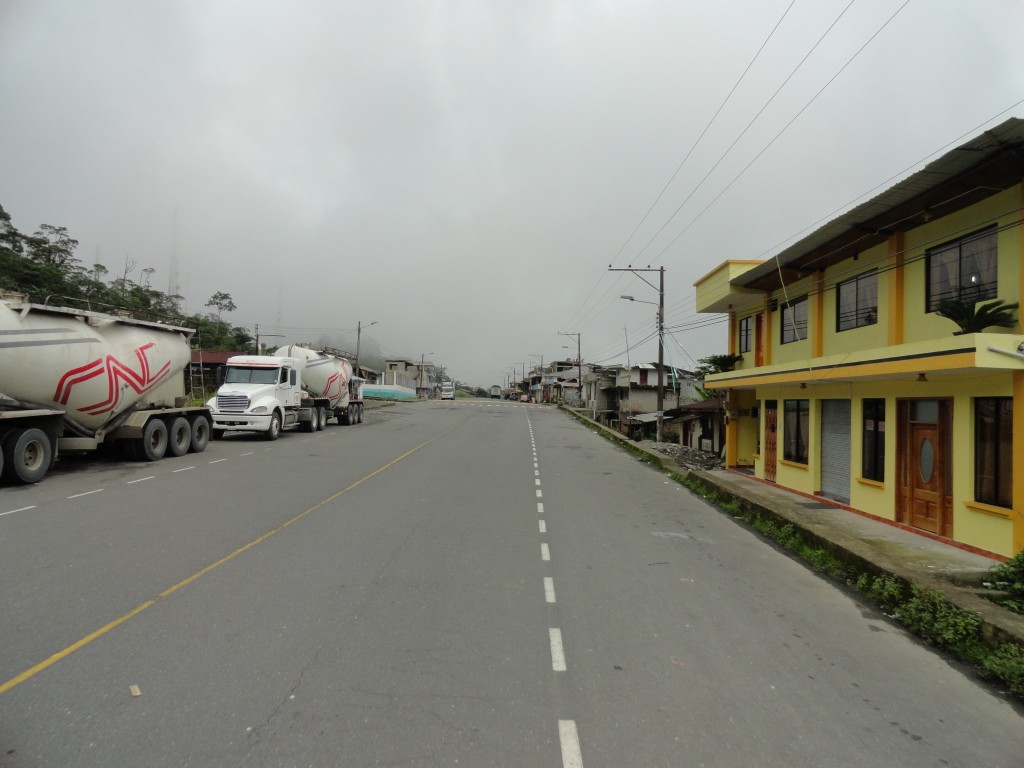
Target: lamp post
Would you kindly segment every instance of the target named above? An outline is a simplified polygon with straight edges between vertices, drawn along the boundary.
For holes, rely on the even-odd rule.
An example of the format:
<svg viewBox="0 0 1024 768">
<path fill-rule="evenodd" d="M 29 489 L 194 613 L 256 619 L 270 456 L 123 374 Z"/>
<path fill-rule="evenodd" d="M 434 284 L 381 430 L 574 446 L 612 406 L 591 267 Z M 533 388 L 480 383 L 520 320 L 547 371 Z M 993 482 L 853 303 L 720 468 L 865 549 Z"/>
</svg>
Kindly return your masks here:
<svg viewBox="0 0 1024 768">
<path fill-rule="evenodd" d="M 577 341 L 577 352 L 578 374 L 578 382 L 580 401 L 577 405 L 582 407 L 582 361 L 580 349 L 581 332 L 571 333 L 567 333 L 559 332 L 559 335 L 564 335 L 570 337 L 575 336 Z"/>
<path fill-rule="evenodd" d="M 361 338 L 361 321 L 357 321 L 357 343 L 355 357 L 355 363 L 356 375 L 359 375 L 358 369 L 359 369 L 360 342 Z M 370 327 L 374 325 L 379 321 L 373 321 L 366 326 Z"/>
<path fill-rule="evenodd" d="M 659 285 L 656 289 L 659 295 L 657 318 L 658 326 L 658 365 L 657 412 L 657 423 L 656 440 L 662 443 L 664 404 L 664 345 L 663 341 L 664 319 L 664 267 L 642 269 L 629 267 L 625 269 L 617 269 L 609 268 L 609 271 L 626 271 L 631 272 L 653 288 L 656 287 L 639 273 L 644 272 L 659 272 L 660 278 Z M 624 295 L 619 298 L 642 303 L 655 304 L 652 302 L 638 300 L 628 295 Z"/>
</svg>

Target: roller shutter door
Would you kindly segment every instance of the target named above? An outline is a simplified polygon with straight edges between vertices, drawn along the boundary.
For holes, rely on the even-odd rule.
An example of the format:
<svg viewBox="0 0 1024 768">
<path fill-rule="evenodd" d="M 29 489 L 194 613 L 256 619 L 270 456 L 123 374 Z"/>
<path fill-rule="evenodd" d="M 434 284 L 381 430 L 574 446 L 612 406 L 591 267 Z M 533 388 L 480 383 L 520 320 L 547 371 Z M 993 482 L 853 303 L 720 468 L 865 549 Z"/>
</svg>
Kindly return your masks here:
<svg viewBox="0 0 1024 768">
<path fill-rule="evenodd" d="M 849 504 L 851 477 L 851 408 L 849 400 L 822 400 L 821 439 L 821 495 Z"/>
</svg>

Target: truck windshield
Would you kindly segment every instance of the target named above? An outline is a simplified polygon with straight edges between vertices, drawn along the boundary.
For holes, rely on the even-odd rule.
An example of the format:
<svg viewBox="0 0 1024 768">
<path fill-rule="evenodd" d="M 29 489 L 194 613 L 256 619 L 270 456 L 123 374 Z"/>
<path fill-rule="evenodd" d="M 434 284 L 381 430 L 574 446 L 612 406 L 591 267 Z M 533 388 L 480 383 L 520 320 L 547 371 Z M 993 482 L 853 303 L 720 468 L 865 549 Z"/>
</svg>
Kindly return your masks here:
<svg viewBox="0 0 1024 768">
<path fill-rule="evenodd" d="M 237 384 L 238 383 L 273 384 L 277 383 L 278 369 L 274 368 L 254 368 L 238 366 L 229 366 L 226 373 L 225 379 L 225 383 Z"/>
</svg>

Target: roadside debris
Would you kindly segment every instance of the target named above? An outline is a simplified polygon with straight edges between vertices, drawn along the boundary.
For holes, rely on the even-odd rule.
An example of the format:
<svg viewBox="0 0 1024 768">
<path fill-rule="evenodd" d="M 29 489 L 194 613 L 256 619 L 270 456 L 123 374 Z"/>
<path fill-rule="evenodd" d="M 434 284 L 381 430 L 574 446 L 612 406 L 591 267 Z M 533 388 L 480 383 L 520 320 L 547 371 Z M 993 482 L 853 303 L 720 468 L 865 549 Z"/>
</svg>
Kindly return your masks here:
<svg viewBox="0 0 1024 768">
<path fill-rule="evenodd" d="M 678 465 L 688 469 L 714 470 L 722 469 L 723 463 L 719 455 L 682 446 L 677 443 L 649 441 L 644 440 L 641 444 L 646 448 L 673 457 Z"/>
</svg>

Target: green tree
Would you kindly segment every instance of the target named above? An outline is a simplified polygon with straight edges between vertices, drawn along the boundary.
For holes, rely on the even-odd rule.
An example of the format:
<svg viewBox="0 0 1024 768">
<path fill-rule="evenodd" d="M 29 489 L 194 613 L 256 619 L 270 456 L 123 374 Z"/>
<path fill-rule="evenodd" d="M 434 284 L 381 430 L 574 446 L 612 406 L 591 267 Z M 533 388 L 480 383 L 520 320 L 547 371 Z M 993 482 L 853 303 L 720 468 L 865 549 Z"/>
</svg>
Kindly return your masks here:
<svg viewBox="0 0 1024 768">
<path fill-rule="evenodd" d="M 55 266 L 67 275 L 79 268 L 79 261 L 74 254 L 79 242 L 69 236 L 66 228 L 43 224 L 37 232 L 30 238 L 26 238 L 29 258 L 38 263 Z"/>
<path fill-rule="evenodd" d="M 206 302 L 205 306 L 217 309 L 216 316 L 217 320 L 220 321 L 224 312 L 233 312 L 238 308 L 233 301 L 231 295 L 224 292 L 218 291 L 213 294 L 210 299 Z"/>
</svg>

